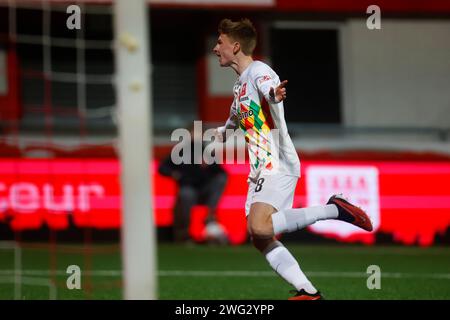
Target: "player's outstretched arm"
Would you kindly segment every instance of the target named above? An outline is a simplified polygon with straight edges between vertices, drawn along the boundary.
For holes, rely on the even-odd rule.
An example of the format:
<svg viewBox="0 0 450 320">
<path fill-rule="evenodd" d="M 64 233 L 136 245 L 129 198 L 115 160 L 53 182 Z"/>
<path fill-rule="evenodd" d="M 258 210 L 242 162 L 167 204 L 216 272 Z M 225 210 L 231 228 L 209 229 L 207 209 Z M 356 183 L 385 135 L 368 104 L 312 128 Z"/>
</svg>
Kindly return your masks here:
<svg viewBox="0 0 450 320">
<path fill-rule="evenodd" d="M 271 87 L 269 91 L 269 94 L 272 99 L 276 102 L 278 103 L 286 99 L 286 89 L 285 87 L 288 82 L 288 80 L 284 80 L 276 87 L 275 88 Z"/>
</svg>

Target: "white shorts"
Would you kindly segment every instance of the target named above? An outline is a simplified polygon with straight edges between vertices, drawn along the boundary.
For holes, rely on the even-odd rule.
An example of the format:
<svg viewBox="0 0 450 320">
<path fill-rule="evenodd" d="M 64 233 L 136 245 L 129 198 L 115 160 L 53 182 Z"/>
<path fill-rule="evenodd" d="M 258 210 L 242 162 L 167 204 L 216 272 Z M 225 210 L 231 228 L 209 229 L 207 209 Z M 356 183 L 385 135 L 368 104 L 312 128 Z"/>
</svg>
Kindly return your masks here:
<svg viewBox="0 0 450 320">
<path fill-rule="evenodd" d="M 249 215 L 251 205 L 256 202 L 263 202 L 271 205 L 278 211 L 288 208 L 292 208 L 293 204 L 295 190 L 299 177 L 278 173 L 280 174 L 265 175 L 261 175 L 256 182 L 250 181 L 248 183 L 248 192 L 245 207 L 246 216 Z"/>
</svg>

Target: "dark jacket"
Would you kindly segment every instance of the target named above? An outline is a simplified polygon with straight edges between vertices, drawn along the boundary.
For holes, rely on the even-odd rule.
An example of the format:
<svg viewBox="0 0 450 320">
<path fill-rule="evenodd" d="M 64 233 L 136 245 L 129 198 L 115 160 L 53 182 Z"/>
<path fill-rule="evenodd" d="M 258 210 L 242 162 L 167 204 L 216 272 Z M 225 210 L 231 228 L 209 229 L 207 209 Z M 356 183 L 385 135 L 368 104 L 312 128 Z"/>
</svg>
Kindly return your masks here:
<svg viewBox="0 0 450 320">
<path fill-rule="evenodd" d="M 158 172 L 162 175 L 172 177 L 175 172 L 180 176 L 177 182 L 180 186 L 187 185 L 195 187 L 200 188 L 210 181 L 214 177 L 219 174 L 227 174 L 219 164 L 214 163 L 210 165 L 202 164 L 194 164 L 194 158 L 193 154 L 194 146 L 191 142 L 191 149 L 192 153 L 191 160 L 191 164 L 181 164 L 177 165 L 172 162 L 170 155 L 163 160 L 159 165 Z M 203 144 L 203 149 L 205 147 Z"/>
</svg>

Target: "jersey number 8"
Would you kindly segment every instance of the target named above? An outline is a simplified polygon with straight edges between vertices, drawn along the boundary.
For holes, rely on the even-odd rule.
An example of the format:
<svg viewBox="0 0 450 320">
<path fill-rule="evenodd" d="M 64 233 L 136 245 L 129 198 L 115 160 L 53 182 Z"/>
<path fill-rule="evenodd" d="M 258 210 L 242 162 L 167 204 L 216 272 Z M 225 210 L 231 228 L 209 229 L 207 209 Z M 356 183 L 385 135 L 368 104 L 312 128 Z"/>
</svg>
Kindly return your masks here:
<svg viewBox="0 0 450 320">
<path fill-rule="evenodd" d="M 262 183 L 263 184 L 265 180 L 264 178 L 261 178 L 257 180 L 256 189 L 255 187 L 255 192 L 257 192 L 261 191 L 262 187 Z"/>
</svg>

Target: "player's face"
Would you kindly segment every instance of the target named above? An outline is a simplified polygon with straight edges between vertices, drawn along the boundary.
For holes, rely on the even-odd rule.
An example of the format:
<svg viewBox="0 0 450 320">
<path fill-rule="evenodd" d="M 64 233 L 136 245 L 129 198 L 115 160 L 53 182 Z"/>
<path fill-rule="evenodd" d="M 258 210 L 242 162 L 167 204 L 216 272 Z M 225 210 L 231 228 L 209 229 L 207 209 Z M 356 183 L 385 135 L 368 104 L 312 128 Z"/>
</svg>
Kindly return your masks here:
<svg viewBox="0 0 450 320">
<path fill-rule="evenodd" d="M 217 40 L 217 44 L 216 45 L 213 49 L 213 51 L 219 59 L 219 63 L 221 67 L 226 67 L 231 65 L 235 57 L 234 52 L 236 44 L 236 42 L 233 42 L 228 36 L 224 34 L 220 34 Z"/>
</svg>

